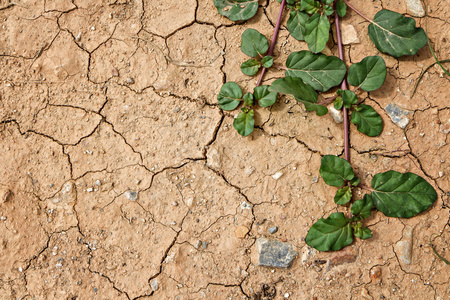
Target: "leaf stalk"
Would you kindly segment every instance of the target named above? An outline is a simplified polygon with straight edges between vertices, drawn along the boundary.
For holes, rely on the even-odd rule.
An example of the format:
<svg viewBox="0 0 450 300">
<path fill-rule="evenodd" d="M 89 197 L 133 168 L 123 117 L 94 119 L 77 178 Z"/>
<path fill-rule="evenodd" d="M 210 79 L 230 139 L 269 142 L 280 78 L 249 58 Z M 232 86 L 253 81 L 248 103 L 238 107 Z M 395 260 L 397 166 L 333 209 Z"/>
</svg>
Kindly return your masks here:
<svg viewBox="0 0 450 300">
<path fill-rule="evenodd" d="M 345 159 L 349 162 L 350 162 L 349 141 L 349 127 L 348 110 L 345 106 L 343 109 L 344 127 L 344 153 Z M 338 44 L 339 58 L 344 62 L 343 47 L 340 28 L 339 17 L 339 16 L 336 10 L 335 13 L 335 22 L 337 37 Z M 342 81 L 341 88 L 342 90 L 346 90 L 347 88 L 346 80 L 345 79 Z M 347 2 L 346 0 L 343 1 Z"/>
<path fill-rule="evenodd" d="M 360 11 L 350 3 L 349 2 L 348 0 L 343 0 L 346 4 L 349 7 L 359 15 L 367 21 L 371 23 L 372 23 L 374 22 L 367 17 Z"/>
<path fill-rule="evenodd" d="M 278 34 L 281 24 L 282 17 L 284 9 L 286 2 L 286 0 L 282 0 L 276 24 L 272 38 L 269 48 L 269 49 L 266 55 L 271 56 L 273 55 L 274 48 L 276 43 Z M 260 86 L 261 84 L 267 68 L 263 67 L 259 78 L 257 82 L 256 86 Z"/>
</svg>

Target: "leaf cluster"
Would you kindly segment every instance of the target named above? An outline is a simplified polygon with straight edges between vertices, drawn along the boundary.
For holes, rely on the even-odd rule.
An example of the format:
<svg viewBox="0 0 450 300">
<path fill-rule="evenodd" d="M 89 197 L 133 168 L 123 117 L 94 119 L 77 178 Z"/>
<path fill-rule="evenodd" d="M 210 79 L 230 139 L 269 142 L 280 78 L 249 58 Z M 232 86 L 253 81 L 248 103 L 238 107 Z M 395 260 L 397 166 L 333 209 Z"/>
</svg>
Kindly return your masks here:
<svg viewBox="0 0 450 300">
<path fill-rule="evenodd" d="M 321 218 L 311 227 L 306 237 L 307 244 L 321 251 L 338 250 L 353 242 L 353 236 L 363 239 L 371 238 L 372 234 L 369 228 L 363 226 L 361 221 L 371 215 L 371 211 L 375 208 L 389 217 L 410 218 L 428 209 L 436 200 L 437 194 L 433 187 L 423 178 L 413 173 L 407 173 L 403 174 L 395 171 L 388 171 L 374 175 L 371 184 L 373 190 L 369 194 L 365 194 L 363 198 L 355 201 L 350 208 L 352 217 L 348 218 L 342 213 L 333 213 L 327 219 Z M 352 191 L 359 183 L 349 162 L 336 156 L 327 155 L 322 158 L 319 172 L 326 184 L 340 188 L 336 191 L 335 204 L 346 205 L 350 203 L 353 195 Z"/>
</svg>

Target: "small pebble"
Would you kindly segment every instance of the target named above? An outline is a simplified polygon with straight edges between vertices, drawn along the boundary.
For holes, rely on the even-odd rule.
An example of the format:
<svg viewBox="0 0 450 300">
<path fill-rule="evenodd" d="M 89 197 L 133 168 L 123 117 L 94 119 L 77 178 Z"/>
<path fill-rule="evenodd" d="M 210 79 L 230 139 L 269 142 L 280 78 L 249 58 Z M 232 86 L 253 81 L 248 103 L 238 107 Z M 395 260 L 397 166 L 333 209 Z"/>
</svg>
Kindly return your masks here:
<svg viewBox="0 0 450 300">
<path fill-rule="evenodd" d="M 126 83 L 129 84 L 134 84 L 135 83 L 134 79 L 129 77 L 129 78 L 126 79 Z"/>
<path fill-rule="evenodd" d="M 127 191 L 124 193 L 126 198 L 132 201 L 136 201 L 138 197 L 138 192 L 132 191 Z"/>
<path fill-rule="evenodd" d="M 118 77 L 119 75 L 117 68 L 112 68 L 111 70 L 113 78 L 114 77 Z"/>
<path fill-rule="evenodd" d="M 273 179 L 278 180 L 283 174 L 283 172 L 279 171 L 281 172 L 278 172 L 273 175 L 272 174 Z"/>
<path fill-rule="evenodd" d="M 205 249 L 203 250 L 207 249 L 207 248 L 209 244 L 208 242 L 204 241 L 202 241 L 202 249 Z"/>
<path fill-rule="evenodd" d="M 159 286 L 158 285 L 158 281 L 156 277 L 155 279 L 153 279 L 150 283 L 150 285 L 152 289 L 152 291 L 157 291 Z"/>
<path fill-rule="evenodd" d="M 290 294 L 289 293 L 285 293 L 284 296 L 284 298 L 287 298 L 285 299 L 289 298 Z"/>
<path fill-rule="evenodd" d="M 172 203 L 173 206 L 178 206 L 178 202 L 174 201 Z"/>
<path fill-rule="evenodd" d="M 272 227 L 268 229 L 269 233 L 273 234 L 277 232 L 278 231 L 278 227 L 274 226 L 275 227 Z"/>
</svg>

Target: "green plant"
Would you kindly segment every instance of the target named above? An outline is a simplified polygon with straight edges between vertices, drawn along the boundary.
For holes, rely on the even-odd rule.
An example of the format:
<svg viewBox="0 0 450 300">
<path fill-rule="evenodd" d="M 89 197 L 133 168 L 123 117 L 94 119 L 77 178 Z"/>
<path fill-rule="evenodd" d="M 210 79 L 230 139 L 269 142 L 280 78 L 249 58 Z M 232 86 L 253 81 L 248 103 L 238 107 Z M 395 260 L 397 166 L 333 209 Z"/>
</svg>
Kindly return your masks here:
<svg viewBox="0 0 450 300">
<path fill-rule="evenodd" d="M 321 218 L 311 227 L 306 237 L 307 244 L 321 251 L 338 250 L 352 242 L 355 236 L 364 240 L 373 236 L 371 230 L 363 226 L 363 220 L 369 217 L 374 208 L 391 217 L 410 218 L 427 209 L 436 201 L 437 194 L 433 187 L 424 179 L 415 174 L 392 171 L 377 174 L 372 178 L 371 187 L 364 187 L 356 176 L 350 163 L 349 144 L 349 121 L 355 124 L 360 132 L 371 137 L 381 135 L 383 128 L 383 123 L 379 114 L 370 106 L 359 102 L 357 92 L 361 90 L 370 92 L 380 88 L 384 83 L 387 73 L 385 61 L 379 56 L 367 57 L 347 68 L 343 61 L 343 49 L 340 30 L 339 18 L 344 16 L 348 7 L 370 22 L 368 29 L 369 36 L 379 51 L 398 57 L 405 55 L 414 55 L 427 44 L 427 37 L 423 29 L 415 26 L 415 21 L 396 12 L 383 9 L 376 14 L 373 20 L 366 17 L 347 0 L 277 0 L 281 3 L 280 10 L 271 43 L 261 34 L 253 29 L 248 29 L 242 34 L 241 50 L 252 58 L 241 65 L 242 73 L 251 76 L 255 75 L 261 70 L 260 76 L 253 93 L 244 94 L 239 86 L 233 82 L 226 82 L 219 92 L 218 99 L 219 106 L 224 110 L 233 110 L 242 104 L 241 111 L 235 119 L 233 125 L 240 135 L 248 136 L 254 129 L 254 110 L 257 104 L 263 108 L 275 104 L 278 94 L 290 94 L 309 111 L 314 111 L 319 117 L 328 113 L 327 105 L 333 103 L 335 109 L 343 110 L 344 126 L 344 159 L 336 156 L 326 155 L 322 158 L 319 172 L 325 183 L 338 188 L 334 198 L 335 204 L 345 205 L 350 209 L 347 216 L 341 212 L 332 214 L 327 218 Z M 285 77 L 276 80 L 269 86 L 260 84 L 267 69 L 273 67 L 273 51 L 281 21 L 282 14 L 285 7 L 290 9 L 287 27 L 290 33 L 295 39 L 306 42 L 310 51 L 293 52 L 289 56 L 284 67 L 277 66 L 285 70 Z M 246 20 L 255 14 L 257 10 L 244 14 L 255 1 L 235 0 L 215 0 L 214 2 L 220 13 L 234 20 Z M 336 28 L 339 58 L 322 54 L 330 35 L 330 23 L 329 18 L 333 15 Z M 325 92 L 339 85 L 335 95 L 319 102 L 318 92 Z M 363 198 L 353 201 L 353 191 L 356 187 L 369 191 Z M 347 82 L 354 87 L 351 91 L 347 87 Z"/>
</svg>

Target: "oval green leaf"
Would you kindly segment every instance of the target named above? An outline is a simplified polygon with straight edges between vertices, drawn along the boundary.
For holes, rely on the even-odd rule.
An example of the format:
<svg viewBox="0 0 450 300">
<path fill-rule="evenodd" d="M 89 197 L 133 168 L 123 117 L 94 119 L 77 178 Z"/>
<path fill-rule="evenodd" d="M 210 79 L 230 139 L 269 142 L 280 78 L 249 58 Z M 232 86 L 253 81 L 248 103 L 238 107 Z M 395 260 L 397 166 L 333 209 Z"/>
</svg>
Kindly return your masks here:
<svg viewBox="0 0 450 300">
<path fill-rule="evenodd" d="M 406 17 L 399 13 L 384 9 L 378 12 L 375 16 L 373 21 L 368 28 L 369 36 L 376 46 L 379 51 L 387 53 L 395 57 L 399 57 L 405 55 L 414 55 L 423 47 L 427 44 L 427 36 L 422 28 L 417 28 L 415 20 L 412 18 Z"/>
<path fill-rule="evenodd" d="M 359 227 L 354 229 L 354 235 L 359 238 L 362 239 L 367 239 L 372 237 L 373 236 L 371 230 L 368 228 L 363 227 Z"/>
<path fill-rule="evenodd" d="M 263 55 L 268 51 L 269 45 L 267 38 L 256 30 L 249 28 L 243 32 L 241 39 L 241 51 L 247 55 L 251 57 L 256 57 L 259 55 Z"/>
<path fill-rule="evenodd" d="M 383 129 L 383 125 L 382 120 L 380 116 L 371 106 L 367 105 L 361 104 L 352 112 L 351 117 L 351 122 L 357 125 L 357 129 L 368 136 L 372 137 L 380 135 Z"/>
<path fill-rule="evenodd" d="M 254 129 L 254 113 L 253 109 L 248 111 L 241 111 L 235 119 L 234 118 L 233 126 L 241 136 L 248 136 Z"/>
<path fill-rule="evenodd" d="M 339 96 L 335 99 L 334 104 L 334 108 L 338 110 L 342 109 L 343 105 L 343 101 L 342 97 Z"/>
<path fill-rule="evenodd" d="M 304 37 L 303 33 L 305 29 L 305 25 L 309 18 L 308 14 L 304 12 L 296 10 L 291 10 L 290 12 L 290 16 L 287 22 L 287 28 L 290 32 L 291 36 L 300 41 L 304 41 Z"/>
<path fill-rule="evenodd" d="M 349 108 L 357 103 L 357 98 L 356 94 L 352 91 L 348 90 L 344 90 L 342 93 L 343 105 L 344 107 Z"/>
<path fill-rule="evenodd" d="M 261 64 L 266 68 L 270 68 L 273 64 L 273 57 L 271 56 L 266 56 L 261 60 Z"/>
<path fill-rule="evenodd" d="M 352 191 L 350 187 L 346 186 L 337 191 L 336 194 L 334 198 L 335 203 L 339 205 L 344 205 L 348 203 L 351 200 L 352 196 Z"/>
<path fill-rule="evenodd" d="M 391 217 L 410 218 L 427 209 L 436 201 L 437 194 L 433 187 L 423 178 L 413 173 L 407 173 L 403 174 L 395 171 L 388 171 L 388 172 L 376 174 L 371 183 L 374 190 L 371 194 L 374 204 L 378 210 L 382 212 L 387 216 Z"/>
<path fill-rule="evenodd" d="M 252 106 L 254 102 L 254 97 L 252 93 L 249 92 L 247 93 L 243 96 L 244 104 L 247 106 Z"/>
<path fill-rule="evenodd" d="M 332 6 L 330 5 L 324 5 L 323 9 L 323 13 L 327 16 L 332 15 L 334 12 L 334 10 Z"/>
<path fill-rule="evenodd" d="M 354 86 L 358 86 L 362 89 L 366 91 L 372 91 L 377 89 L 382 86 L 385 80 L 387 73 L 385 62 L 380 56 L 372 56 L 368 57 L 365 57 L 361 62 L 351 65 L 349 69 L 347 79 L 348 83 Z"/>
<path fill-rule="evenodd" d="M 269 86 L 265 85 L 261 85 L 263 86 L 258 86 L 254 88 L 254 94 L 255 100 L 257 100 L 259 105 L 262 107 L 267 107 L 272 105 L 275 104 L 275 103 L 277 99 L 278 93 L 274 92 L 271 92 L 268 90 Z"/>
<path fill-rule="evenodd" d="M 354 177 L 354 173 L 351 166 L 349 162 L 339 157 L 331 155 L 325 155 L 321 160 L 321 166 L 319 172 L 326 184 L 337 187 L 340 187 L 344 185 L 345 181 L 351 181 Z"/>
<path fill-rule="evenodd" d="M 301 0 L 301 7 L 309 14 L 313 14 L 319 11 L 320 6 L 321 6 L 319 2 L 314 0 Z"/>
<path fill-rule="evenodd" d="M 306 109 L 309 111 L 315 111 L 317 115 L 321 116 L 327 113 L 328 109 L 324 106 L 316 104 L 318 97 L 318 95 L 314 89 L 310 86 L 304 83 L 301 78 L 293 77 L 287 77 L 275 80 L 269 88 L 269 91 L 273 92 L 277 92 L 285 94 L 292 94 L 296 100 L 304 104 Z"/>
<path fill-rule="evenodd" d="M 343 0 L 338 0 L 336 4 L 336 10 L 339 16 L 340 17 L 344 17 L 346 13 L 347 6 Z"/>
<path fill-rule="evenodd" d="M 353 231 L 348 218 L 346 218 L 342 212 L 338 213 L 332 213 L 327 219 L 321 218 L 311 227 L 306 236 L 305 240 L 308 245 L 320 251 L 338 250 L 352 243 L 353 239 Z"/>
<path fill-rule="evenodd" d="M 258 60 L 254 59 L 250 59 L 242 63 L 240 67 L 241 71 L 246 75 L 251 76 L 255 75 L 259 70 L 261 66 L 260 62 Z"/>
<path fill-rule="evenodd" d="M 309 50 L 314 53 L 320 52 L 324 50 L 329 38 L 330 23 L 326 15 L 321 15 L 317 13 L 309 18 L 305 25 L 305 29 L 304 36 L 306 42 L 307 42 Z"/>
<path fill-rule="evenodd" d="M 232 110 L 236 108 L 240 103 L 242 96 L 242 91 L 238 84 L 234 82 L 226 82 L 222 87 L 217 97 L 220 108 L 224 110 Z"/>
<path fill-rule="evenodd" d="M 329 56 L 322 54 L 314 54 L 309 51 L 302 51 L 298 52 L 294 52 L 290 54 L 286 62 L 287 69 L 286 72 L 286 76 L 299 77 L 306 83 L 312 86 L 316 90 L 324 92 L 328 90 L 332 87 L 340 84 L 344 78 L 347 70 L 344 62 L 338 58 L 333 56 Z"/>
<path fill-rule="evenodd" d="M 372 208 L 374 207 L 372 198 L 369 194 L 365 194 L 363 198 L 354 202 L 351 207 L 351 212 L 354 216 L 358 215 L 363 218 L 367 218 L 370 216 Z"/>
<path fill-rule="evenodd" d="M 214 0 L 214 4 L 220 14 L 228 18 L 233 21 L 248 20 L 256 14 L 258 7 L 258 0 Z"/>
</svg>

